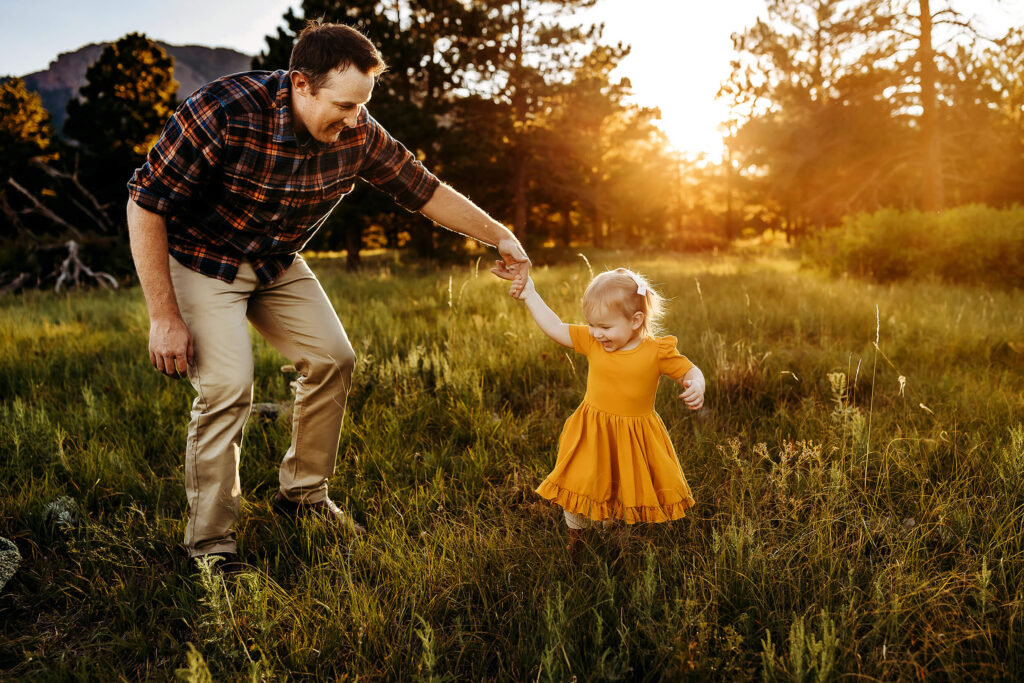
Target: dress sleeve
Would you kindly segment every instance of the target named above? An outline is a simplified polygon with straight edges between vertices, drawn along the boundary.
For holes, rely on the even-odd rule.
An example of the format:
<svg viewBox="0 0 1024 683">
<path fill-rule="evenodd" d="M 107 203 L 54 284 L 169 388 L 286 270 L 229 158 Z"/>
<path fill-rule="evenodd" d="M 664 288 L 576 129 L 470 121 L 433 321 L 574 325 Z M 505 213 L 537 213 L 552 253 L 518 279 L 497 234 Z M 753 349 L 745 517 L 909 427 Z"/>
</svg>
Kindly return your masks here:
<svg viewBox="0 0 1024 683">
<path fill-rule="evenodd" d="M 684 376 L 694 365 L 689 359 L 679 353 L 677 349 L 677 338 L 672 336 L 658 338 L 659 353 L 658 354 L 659 372 L 674 379 L 678 379 Z"/>
<path fill-rule="evenodd" d="M 587 356 L 593 348 L 595 343 L 593 337 L 590 335 L 588 326 L 584 325 L 577 325 L 569 324 L 569 331 L 574 350 Z"/>
<path fill-rule="evenodd" d="M 201 90 L 187 99 L 170 118 L 157 142 L 149 152 L 145 164 L 137 170 L 128 184 L 129 195 L 140 206 L 155 213 L 166 215 L 193 199 L 205 182 L 209 181 L 221 163 L 226 116 L 220 103 L 214 95 Z"/>
</svg>

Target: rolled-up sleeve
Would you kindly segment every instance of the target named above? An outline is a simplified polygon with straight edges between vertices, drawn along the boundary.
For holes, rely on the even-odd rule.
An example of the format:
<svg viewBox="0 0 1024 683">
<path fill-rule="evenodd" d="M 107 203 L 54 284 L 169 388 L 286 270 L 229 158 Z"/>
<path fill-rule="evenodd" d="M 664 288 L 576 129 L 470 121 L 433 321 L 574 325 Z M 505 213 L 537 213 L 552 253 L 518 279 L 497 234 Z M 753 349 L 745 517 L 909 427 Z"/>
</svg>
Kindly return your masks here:
<svg viewBox="0 0 1024 683">
<path fill-rule="evenodd" d="M 402 206 L 411 211 L 418 211 L 428 202 L 441 182 L 419 162 L 412 153 L 396 140 L 368 114 L 366 114 L 367 134 L 362 164 L 357 175 L 393 197 Z"/>
<path fill-rule="evenodd" d="M 185 101 L 169 119 L 160 137 L 147 156 L 145 164 L 136 170 L 128 185 L 129 197 L 142 207 L 157 214 L 168 215 L 189 202 L 198 194 L 203 183 L 208 181 L 221 161 L 226 118 L 220 102 L 212 95 L 199 91 Z"/>
</svg>

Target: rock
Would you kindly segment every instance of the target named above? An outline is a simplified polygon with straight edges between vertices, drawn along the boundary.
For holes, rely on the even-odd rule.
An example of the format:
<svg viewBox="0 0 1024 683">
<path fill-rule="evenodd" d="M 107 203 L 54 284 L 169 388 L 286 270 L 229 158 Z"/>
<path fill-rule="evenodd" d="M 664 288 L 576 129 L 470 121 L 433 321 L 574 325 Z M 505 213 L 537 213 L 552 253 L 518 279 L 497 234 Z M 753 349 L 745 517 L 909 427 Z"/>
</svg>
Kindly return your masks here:
<svg viewBox="0 0 1024 683">
<path fill-rule="evenodd" d="M 21 561 L 21 556 L 15 544 L 6 538 L 0 537 L 0 589 L 2 589 L 13 576 L 20 565 Z"/>
<path fill-rule="evenodd" d="M 265 419 L 274 420 L 276 419 L 287 410 L 287 406 L 271 402 L 257 403 L 252 406 L 251 414 Z"/>
</svg>

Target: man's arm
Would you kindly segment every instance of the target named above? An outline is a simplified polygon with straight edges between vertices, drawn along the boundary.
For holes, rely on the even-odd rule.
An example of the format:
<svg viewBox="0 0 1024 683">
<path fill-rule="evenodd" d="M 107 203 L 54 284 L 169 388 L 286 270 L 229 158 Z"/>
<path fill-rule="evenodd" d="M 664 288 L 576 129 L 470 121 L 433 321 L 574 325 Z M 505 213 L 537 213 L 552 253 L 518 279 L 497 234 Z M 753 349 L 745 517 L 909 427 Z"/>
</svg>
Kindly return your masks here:
<svg viewBox="0 0 1024 683">
<path fill-rule="evenodd" d="M 532 262 L 512 232 L 489 216 L 466 197 L 442 182 L 424 206 L 419 209 L 421 213 L 435 222 L 447 228 L 497 248 L 504 262 L 504 268 L 497 267 L 491 271 L 499 277 L 514 281 L 512 296 L 516 298 L 525 286 Z"/>
<path fill-rule="evenodd" d="M 147 304 L 150 318 L 149 351 L 150 360 L 156 369 L 171 377 L 178 377 L 187 372 L 187 366 L 194 363 L 193 341 L 178 307 L 169 271 L 166 223 L 164 217 L 141 207 L 134 200 L 128 199 L 127 217 L 132 255 Z"/>
</svg>

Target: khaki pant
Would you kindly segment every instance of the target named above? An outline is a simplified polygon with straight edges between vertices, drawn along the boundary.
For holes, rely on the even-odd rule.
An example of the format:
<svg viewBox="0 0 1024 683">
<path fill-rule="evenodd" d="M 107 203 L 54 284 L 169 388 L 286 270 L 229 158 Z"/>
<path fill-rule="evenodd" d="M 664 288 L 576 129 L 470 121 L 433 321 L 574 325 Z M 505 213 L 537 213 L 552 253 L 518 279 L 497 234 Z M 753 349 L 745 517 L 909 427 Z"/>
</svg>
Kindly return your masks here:
<svg viewBox="0 0 1024 683">
<path fill-rule="evenodd" d="M 171 275 L 179 308 L 194 340 L 194 365 L 189 368 L 189 377 L 197 395 L 192 407 L 186 447 L 185 484 L 190 513 L 184 542 L 192 556 L 216 552 L 236 552 L 233 526 L 239 517 L 241 493 L 238 467 L 243 428 L 251 409 L 253 394 L 253 358 L 247 321 L 296 366 L 299 376 L 292 420 L 292 441 L 280 465 L 280 490 L 289 500 L 315 502 L 327 497 L 327 483 L 334 470 L 341 427 L 355 359 L 351 344 L 327 296 L 304 260 L 297 255 L 293 265 L 273 283 L 262 286 L 248 262 L 243 262 L 233 284 L 202 275 L 170 259 Z"/>
</svg>

